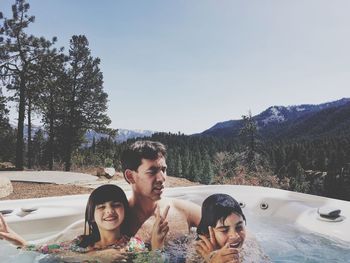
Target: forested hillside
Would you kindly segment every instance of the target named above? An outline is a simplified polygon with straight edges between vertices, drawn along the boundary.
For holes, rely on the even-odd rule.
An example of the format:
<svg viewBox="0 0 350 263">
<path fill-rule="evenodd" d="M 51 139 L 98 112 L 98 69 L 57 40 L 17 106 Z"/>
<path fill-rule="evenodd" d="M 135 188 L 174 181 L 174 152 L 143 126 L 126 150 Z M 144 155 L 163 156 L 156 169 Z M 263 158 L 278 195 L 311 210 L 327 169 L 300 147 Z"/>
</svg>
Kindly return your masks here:
<svg viewBox="0 0 350 263">
<path fill-rule="evenodd" d="M 350 200 L 350 137 L 345 128 L 341 133 L 338 129 L 333 129 L 318 136 L 305 134 L 299 138 L 287 138 L 274 140 L 271 138 L 263 140 L 251 116 L 244 116 L 242 129 L 239 136 L 225 137 L 201 136 L 188 136 L 181 134 L 157 133 L 148 139 L 163 142 L 168 148 L 167 162 L 169 175 L 186 178 L 192 181 L 196 181 L 206 184 L 218 183 L 259 185 L 284 189 Z M 120 169 L 120 155 L 123 149 L 135 140 L 120 144 L 115 143 L 112 139 L 105 138 L 93 144 L 90 148 L 80 149 L 75 156 L 76 163 L 80 166 L 88 165 L 111 164 Z M 332 114 L 336 111 L 343 113 L 343 110 L 339 110 L 323 112 L 324 116 L 318 118 L 327 119 L 327 114 Z"/>
</svg>

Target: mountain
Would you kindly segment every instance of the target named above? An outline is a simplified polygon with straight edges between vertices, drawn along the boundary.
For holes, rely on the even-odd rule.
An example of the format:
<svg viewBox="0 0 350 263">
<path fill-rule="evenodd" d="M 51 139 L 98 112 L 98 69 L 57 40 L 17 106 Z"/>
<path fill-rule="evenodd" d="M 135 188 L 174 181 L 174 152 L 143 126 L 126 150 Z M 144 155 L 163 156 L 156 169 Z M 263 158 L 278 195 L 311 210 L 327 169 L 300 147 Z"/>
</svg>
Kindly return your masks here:
<svg viewBox="0 0 350 263">
<path fill-rule="evenodd" d="M 156 131 L 144 130 L 136 130 L 122 129 L 118 129 L 117 135 L 115 136 L 114 140 L 119 143 L 127 141 L 129 139 L 137 138 L 150 137 Z M 96 142 L 97 141 L 102 138 L 108 138 L 108 134 L 98 133 L 94 131 L 88 131 L 85 136 L 87 143 L 84 145 L 88 145 L 88 146 L 92 144 L 93 137 L 95 137 Z"/>
<path fill-rule="evenodd" d="M 147 130 L 140 130 L 118 129 L 117 135 L 113 138 L 116 142 L 121 143 L 126 141 L 129 139 L 138 138 L 149 137 L 153 136 L 151 135 L 157 132 L 153 131 Z M 109 135 L 101 133 L 100 133 L 90 130 L 91 131 L 87 131 L 85 135 L 86 143 L 83 144 L 83 146 L 89 146 L 92 144 L 93 138 L 94 136 L 96 141 L 97 141 L 102 138 L 108 138 Z M 32 136 L 34 136 L 36 132 L 40 129 L 43 129 L 43 127 L 39 125 L 34 125 L 33 123 L 32 128 Z M 28 126 L 26 123 L 24 126 L 24 138 L 26 141 L 28 134 Z M 13 129 L 17 128 L 17 124 L 15 122 L 11 122 L 11 125 Z M 46 134 L 43 135 L 46 137 Z"/>
<path fill-rule="evenodd" d="M 262 130 L 262 134 L 266 137 L 275 138 L 315 138 L 324 136 L 341 135 L 350 135 L 350 103 L 330 107 L 304 115 L 292 121 L 287 121 L 279 125 L 271 126 Z"/>
<path fill-rule="evenodd" d="M 272 106 L 257 115 L 253 116 L 253 118 L 256 122 L 260 135 L 266 138 L 282 138 L 286 137 L 293 138 L 306 136 L 310 136 L 326 134 L 330 132 L 339 132 L 350 131 L 350 98 L 344 98 L 339 100 L 316 105 L 308 104 L 292 106 Z M 221 136 L 222 137 L 237 136 L 242 126 L 243 122 L 242 120 L 232 120 L 218 123 L 201 133 L 201 135 Z"/>
<path fill-rule="evenodd" d="M 39 125 L 35 124 L 32 124 L 31 129 L 32 137 L 39 131 L 37 130 L 43 129 L 43 127 Z M 24 125 L 23 130 L 23 134 L 25 141 L 28 137 L 28 126 L 25 122 Z M 13 121 L 10 121 L 10 125 L 13 129 L 17 129 L 17 122 Z M 44 135 L 45 137 L 45 134 Z"/>
</svg>

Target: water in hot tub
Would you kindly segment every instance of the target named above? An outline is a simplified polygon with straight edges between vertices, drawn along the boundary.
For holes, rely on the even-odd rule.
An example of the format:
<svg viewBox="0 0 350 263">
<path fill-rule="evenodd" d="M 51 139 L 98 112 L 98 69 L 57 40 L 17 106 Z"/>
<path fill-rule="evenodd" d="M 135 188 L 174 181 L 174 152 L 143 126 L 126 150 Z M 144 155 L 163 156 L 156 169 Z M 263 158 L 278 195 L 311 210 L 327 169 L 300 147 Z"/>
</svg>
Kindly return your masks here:
<svg viewBox="0 0 350 263">
<path fill-rule="evenodd" d="M 311 233 L 292 224 L 287 223 L 277 219 L 267 217 L 257 218 L 246 212 L 247 220 L 247 228 L 256 238 L 266 254 L 269 256 L 272 262 L 303 263 L 337 263 L 350 262 L 350 244 L 348 243 L 334 240 Z M 37 253 L 19 250 L 4 241 L 0 241 L 0 262 L 5 263 L 15 262 L 26 263 L 39 262 L 37 263 L 52 262 L 64 262 L 58 257 L 41 255 Z M 170 252 L 171 256 L 165 256 L 166 262 L 180 262 L 184 260 L 183 252 L 188 244 L 182 244 L 174 242 Z M 147 261 L 147 256 L 144 256 L 135 260 L 139 263 L 141 259 Z M 79 259 L 79 256 L 75 257 Z"/>
<path fill-rule="evenodd" d="M 247 227 L 253 232 L 263 249 L 269 256 L 273 262 L 290 263 L 288 262 L 303 263 L 328 263 L 332 262 L 346 263 L 350 263 L 350 243 L 332 239 L 312 233 L 303 228 L 300 228 L 291 223 L 288 223 L 279 219 L 268 217 L 262 217 L 258 218 L 247 213 Z M 332 227 L 331 223 L 329 227 Z"/>
</svg>

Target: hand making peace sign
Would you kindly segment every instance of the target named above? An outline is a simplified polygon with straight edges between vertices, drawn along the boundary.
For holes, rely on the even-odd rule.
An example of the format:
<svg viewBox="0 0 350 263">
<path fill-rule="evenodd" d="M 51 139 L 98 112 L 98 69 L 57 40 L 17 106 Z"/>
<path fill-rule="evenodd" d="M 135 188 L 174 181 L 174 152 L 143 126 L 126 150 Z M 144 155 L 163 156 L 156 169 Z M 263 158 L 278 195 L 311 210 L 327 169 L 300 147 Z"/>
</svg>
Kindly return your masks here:
<svg viewBox="0 0 350 263">
<path fill-rule="evenodd" d="M 159 204 L 157 204 L 156 213 L 155 212 L 156 219 L 152 229 L 152 233 L 151 242 L 152 250 L 157 249 L 161 249 L 164 245 L 165 238 L 169 230 L 168 222 L 166 219 L 170 206 L 168 205 L 165 209 L 163 215 L 160 214 L 160 209 Z"/>
</svg>

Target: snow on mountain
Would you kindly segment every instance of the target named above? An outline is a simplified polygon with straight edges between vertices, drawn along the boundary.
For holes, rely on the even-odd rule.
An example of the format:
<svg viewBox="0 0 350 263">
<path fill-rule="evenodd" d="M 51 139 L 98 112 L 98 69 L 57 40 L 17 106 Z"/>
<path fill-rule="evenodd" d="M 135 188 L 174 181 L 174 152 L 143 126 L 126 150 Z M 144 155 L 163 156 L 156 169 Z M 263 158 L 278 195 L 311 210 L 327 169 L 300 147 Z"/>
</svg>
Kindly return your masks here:
<svg viewBox="0 0 350 263">
<path fill-rule="evenodd" d="M 118 129 L 117 135 L 112 139 L 116 141 L 116 142 L 121 143 L 127 141 L 128 139 L 139 138 L 147 137 L 151 137 L 156 131 L 146 130 L 137 129 L 133 130 L 127 129 Z M 97 141 L 103 138 L 107 138 L 110 136 L 107 134 L 99 133 L 92 130 L 90 130 L 86 132 L 85 137 L 86 142 L 83 145 L 83 147 L 91 146 L 94 136 L 96 141 Z M 44 130 L 43 129 L 43 127 L 39 125 L 32 125 L 32 136 L 34 136 L 36 132 L 40 129 Z M 24 124 L 24 138 L 26 141 L 28 134 L 28 128 L 27 124 Z M 13 121 L 9 123 L 14 129 L 17 128 L 17 123 Z M 47 135 L 44 131 L 44 137 L 47 138 Z"/>
<path fill-rule="evenodd" d="M 122 129 L 118 129 L 118 132 L 116 137 L 116 141 L 119 142 L 123 142 L 128 140 L 129 139 L 140 137 L 140 138 L 144 137 L 148 137 L 153 136 L 151 135 L 155 133 L 155 131 L 145 130 L 138 129 L 134 130 Z"/>
<path fill-rule="evenodd" d="M 155 131 L 136 129 L 137 130 L 122 129 L 118 129 L 117 135 L 113 138 L 113 140 L 119 143 L 125 142 L 129 139 L 137 138 L 150 137 Z M 100 140 L 102 138 L 108 138 L 109 135 L 101 133 L 98 133 L 94 131 L 88 131 L 85 136 L 87 142 L 83 145 L 86 147 L 87 146 L 91 146 L 94 136 L 96 141 Z"/>
<path fill-rule="evenodd" d="M 296 111 L 304 111 L 307 109 L 304 107 L 296 107 Z"/>
<path fill-rule="evenodd" d="M 271 107 L 270 110 L 270 116 L 262 120 L 263 124 L 265 125 L 271 122 L 281 122 L 285 121 L 285 118 L 283 114 L 279 109 L 279 107 Z"/>
<path fill-rule="evenodd" d="M 257 126 L 261 128 L 275 124 L 282 123 L 288 121 L 292 121 L 297 119 L 308 114 L 314 113 L 326 109 L 346 105 L 344 104 L 350 103 L 350 98 L 342 98 L 342 99 L 335 101 L 319 104 L 318 105 L 308 104 L 285 106 L 272 106 L 264 111 L 257 115 L 253 116 L 253 119 L 257 122 Z M 241 124 L 242 120 L 228 120 L 230 121 L 219 122 L 210 128 L 202 132 L 202 134 L 217 134 L 226 135 L 231 134 L 234 129 L 238 130 Z"/>
<path fill-rule="evenodd" d="M 274 106 L 270 107 L 266 110 L 258 115 L 257 114 L 254 118 L 258 121 L 258 125 L 259 124 L 265 125 L 273 123 L 279 123 L 295 119 L 300 117 L 311 112 L 316 112 L 325 109 L 329 108 L 343 105 L 350 102 L 350 98 L 344 98 L 339 100 L 316 105 L 308 104 L 288 106 Z"/>
</svg>

